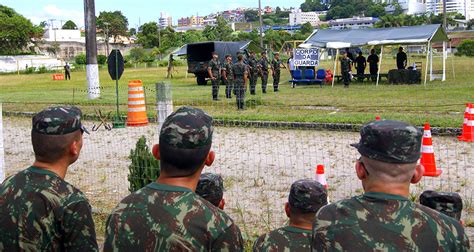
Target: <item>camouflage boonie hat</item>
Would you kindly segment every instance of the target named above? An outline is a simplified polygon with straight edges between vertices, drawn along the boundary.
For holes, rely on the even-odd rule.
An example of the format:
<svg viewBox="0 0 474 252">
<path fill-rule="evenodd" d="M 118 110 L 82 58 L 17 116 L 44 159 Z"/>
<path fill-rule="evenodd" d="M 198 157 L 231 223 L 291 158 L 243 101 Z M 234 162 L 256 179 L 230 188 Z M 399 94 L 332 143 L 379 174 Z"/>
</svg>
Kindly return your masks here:
<svg viewBox="0 0 474 252">
<path fill-rule="evenodd" d="M 420 157 L 420 153 L 422 133 L 418 128 L 404 122 L 392 120 L 382 120 L 371 122 L 363 126 L 360 132 L 361 138 L 359 143 L 351 144 L 351 146 L 355 147 L 361 155 L 376 160 L 389 163 L 415 163 Z"/>
<path fill-rule="evenodd" d="M 202 173 L 196 188 L 196 193 L 208 201 L 217 206 L 223 197 L 224 186 L 222 177 L 220 175 L 211 173 Z"/>
<path fill-rule="evenodd" d="M 429 190 L 423 192 L 420 196 L 420 204 L 421 204 L 458 220 L 460 220 L 463 206 L 462 199 L 458 193 L 444 192 L 438 192 Z"/>
<path fill-rule="evenodd" d="M 72 133 L 78 130 L 80 130 L 89 134 L 86 128 L 82 125 L 81 120 L 82 113 L 80 109 L 74 106 L 59 106 L 57 107 L 51 107 L 44 110 L 35 115 L 32 120 L 32 131 L 40 134 L 51 135 L 62 135 Z"/>
<path fill-rule="evenodd" d="M 160 134 L 160 144 L 164 143 L 176 148 L 191 149 L 195 149 L 207 146 L 212 143 L 213 129 L 212 122 L 213 120 L 211 116 L 210 116 L 200 109 L 189 107 L 181 107 L 175 112 L 168 116 L 163 125 Z"/>
<path fill-rule="evenodd" d="M 307 179 L 303 179 L 295 182 L 291 185 L 290 193 L 288 199 L 290 206 L 296 208 L 305 212 L 316 212 L 323 206 L 328 204 L 327 199 L 327 192 L 325 188 L 318 182 L 313 180 Z"/>
</svg>

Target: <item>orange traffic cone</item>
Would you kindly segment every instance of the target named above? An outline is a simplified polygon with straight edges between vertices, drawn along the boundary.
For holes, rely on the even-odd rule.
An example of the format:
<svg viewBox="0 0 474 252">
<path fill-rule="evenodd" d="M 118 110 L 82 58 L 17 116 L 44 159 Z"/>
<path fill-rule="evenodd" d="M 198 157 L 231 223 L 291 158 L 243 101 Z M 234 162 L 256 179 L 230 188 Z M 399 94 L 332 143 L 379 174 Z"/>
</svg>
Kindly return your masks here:
<svg viewBox="0 0 474 252">
<path fill-rule="evenodd" d="M 467 123 L 469 115 L 469 111 L 470 103 L 466 103 L 466 107 L 465 109 L 463 125 L 462 129 L 462 133 L 459 137 L 458 135 L 458 138 L 461 142 L 464 138 L 465 133 L 467 128 L 465 127 L 467 127 Z"/>
<path fill-rule="evenodd" d="M 469 142 L 474 142 L 474 110 L 473 105 L 469 103 L 468 106 L 466 119 L 465 117 L 465 123 L 463 127 L 463 131 L 461 136 L 460 136 L 459 140 Z"/>
<path fill-rule="evenodd" d="M 324 169 L 324 165 L 317 165 L 316 172 L 316 181 L 319 182 L 327 191 L 328 187 L 327 181 L 326 179 Z"/>
<path fill-rule="evenodd" d="M 146 110 L 145 98 L 143 86 L 142 82 L 139 80 L 130 80 L 128 86 L 128 109 L 127 122 L 127 126 L 144 126 L 148 124 L 148 120 Z"/>
<path fill-rule="evenodd" d="M 421 165 L 423 165 L 425 169 L 424 176 L 438 177 L 442 172 L 442 170 L 436 168 L 436 164 L 435 160 L 434 149 L 432 145 L 432 139 L 431 135 L 430 126 L 428 122 L 426 122 L 424 127 L 424 131 L 423 135 L 421 152 L 422 152 L 421 160 L 420 161 Z"/>
<path fill-rule="evenodd" d="M 380 119 L 380 116 L 376 116 L 375 120 L 378 121 L 380 121 L 381 117 Z"/>
</svg>

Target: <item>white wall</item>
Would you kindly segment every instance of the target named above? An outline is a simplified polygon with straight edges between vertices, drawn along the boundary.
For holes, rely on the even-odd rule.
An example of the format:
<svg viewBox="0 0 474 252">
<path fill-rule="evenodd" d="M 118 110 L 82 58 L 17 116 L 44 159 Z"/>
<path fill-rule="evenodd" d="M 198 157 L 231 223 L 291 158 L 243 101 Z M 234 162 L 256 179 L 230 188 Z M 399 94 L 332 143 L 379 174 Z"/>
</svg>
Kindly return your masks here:
<svg viewBox="0 0 474 252">
<path fill-rule="evenodd" d="M 0 72 L 12 72 L 21 71 L 25 70 L 26 66 L 30 67 L 34 67 L 38 68 L 42 66 L 46 67 L 48 69 L 55 69 L 63 66 L 63 62 L 59 60 L 54 58 L 50 58 L 46 56 L 30 55 L 21 55 L 19 56 L 0 56 Z"/>
<path fill-rule="evenodd" d="M 64 41 L 70 41 L 85 42 L 85 38 L 81 36 L 80 30 L 67 30 L 59 29 L 55 30 L 51 29 L 47 29 L 44 34 L 43 36 L 44 40 L 49 41 L 59 41 L 57 42 Z"/>
</svg>

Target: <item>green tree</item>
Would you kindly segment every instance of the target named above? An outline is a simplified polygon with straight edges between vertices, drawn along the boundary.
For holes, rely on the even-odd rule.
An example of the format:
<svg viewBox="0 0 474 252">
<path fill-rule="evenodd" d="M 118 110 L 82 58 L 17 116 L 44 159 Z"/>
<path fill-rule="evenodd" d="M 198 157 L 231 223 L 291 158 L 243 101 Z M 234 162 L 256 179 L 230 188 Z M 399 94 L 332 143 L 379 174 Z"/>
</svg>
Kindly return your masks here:
<svg viewBox="0 0 474 252">
<path fill-rule="evenodd" d="M 324 11 L 328 9 L 328 6 L 324 4 L 323 4 L 321 0 L 305 0 L 305 2 L 300 5 L 300 9 L 304 12 L 317 11 Z"/>
<path fill-rule="evenodd" d="M 69 21 L 66 21 L 62 27 L 62 29 L 69 30 L 75 30 L 77 29 L 77 25 L 71 20 L 67 20 Z"/>
<path fill-rule="evenodd" d="M 131 163 L 129 166 L 129 171 L 128 180 L 130 184 L 129 191 L 134 192 L 142 188 L 148 184 L 154 181 L 159 177 L 160 173 L 160 162 L 154 158 L 146 142 L 145 136 L 142 136 L 137 142 L 135 148 L 130 151 L 129 160 L 130 158 Z"/>
<path fill-rule="evenodd" d="M 366 16 L 375 17 L 380 17 L 385 15 L 386 13 L 384 5 L 380 4 L 373 4 L 367 9 Z"/>
<path fill-rule="evenodd" d="M 312 25 L 308 22 L 307 22 L 303 24 L 300 29 L 300 33 L 305 34 L 303 35 L 308 35 L 312 33 L 314 29 L 313 29 Z"/>
<path fill-rule="evenodd" d="M 217 22 L 215 26 L 206 26 L 204 30 L 203 29 L 203 34 L 206 39 L 210 41 L 231 41 L 232 39 L 232 30 L 229 26 L 227 22 L 224 18 L 219 16 L 217 19 Z"/>
<path fill-rule="evenodd" d="M 41 38 L 43 33 L 43 27 L 33 25 L 30 20 L 27 19 L 10 8 L 4 5 L 0 5 L 0 54 L 12 54 L 21 53 L 26 46 L 31 42 L 33 38 Z"/>
<path fill-rule="evenodd" d="M 104 12 L 100 12 L 99 16 L 97 18 L 97 27 L 100 29 L 104 30 L 108 29 L 108 32 L 109 36 L 113 36 L 114 38 L 114 42 L 116 42 L 117 37 L 121 35 L 125 36 L 127 35 L 128 27 L 128 19 L 123 15 L 121 11 L 116 11 L 112 12 L 102 11 Z"/>
<path fill-rule="evenodd" d="M 189 30 L 184 33 L 182 33 L 182 41 L 184 44 L 191 43 L 200 42 L 205 40 L 205 37 L 203 36 L 203 32 L 195 30 Z"/>
<path fill-rule="evenodd" d="M 328 11 L 326 15 L 326 19 L 328 20 L 342 18 L 348 18 L 354 16 L 356 12 L 355 9 L 354 5 L 351 5 L 343 6 L 338 5 L 334 7 L 331 7 Z"/>
<path fill-rule="evenodd" d="M 470 57 L 474 57 L 474 40 L 471 40 L 467 39 L 463 41 L 458 45 L 456 55 L 465 55 Z"/>
<path fill-rule="evenodd" d="M 246 21 L 249 22 L 254 22 L 259 20 L 258 11 L 254 10 L 247 10 L 245 11 L 244 12 L 244 16 Z"/>
<path fill-rule="evenodd" d="M 137 43 L 141 45 L 145 48 L 148 48 L 159 47 L 158 24 L 155 22 L 148 22 L 139 27 L 139 31 L 137 35 L 138 41 L 137 39 Z"/>
<path fill-rule="evenodd" d="M 467 27 L 466 28 L 467 30 L 471 30 L 474 26 L 474 19 L 472 19 L 467 22 Z"/>
<path fill-rule="evenodd" d="M 48 24 L 47 21 L 41 21 L 39 25 L 40 27 L 45 28 L 49 25 Z"/>
<path fill-rule="evenodd" d="M 129 36 L 133 36 L 137 34 L 137 32 L 135 28 L 130 28 L 128 34 Z"/>
</svg>

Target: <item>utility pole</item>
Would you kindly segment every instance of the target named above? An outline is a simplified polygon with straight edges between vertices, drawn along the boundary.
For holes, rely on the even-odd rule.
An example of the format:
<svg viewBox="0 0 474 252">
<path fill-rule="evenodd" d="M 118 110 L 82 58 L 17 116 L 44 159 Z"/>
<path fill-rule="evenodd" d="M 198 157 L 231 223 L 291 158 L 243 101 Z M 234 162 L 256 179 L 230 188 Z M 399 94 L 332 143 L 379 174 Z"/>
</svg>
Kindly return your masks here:
<svg viewBox="0 0 474 252">
<path fill-rule="evenodd" d="M 159 46 L 158 44 L 159 52 L 159 60 L 162 60 L 161 43 L 161 26 L 159 21 L 158 23 L 158 40 Z"/>
<path fill-rule="evenodd" d="M 109 27 L 108 29 L 109 24 L 108 22 L 104 22 L 104 24 L 106 27 L 104 33 L 105 31 L 105 36 L 106 50 L 106 54 L 108 57 L 109 53 Z"/>
<path fill-rule="evenodd" d="M 447 27 L 447 19 L 446 4 L 446 0 L 443 0 L 443 26 L 445 30 L 449 29 Z"/>
<path fill-rule="evenodd" d="M 97 51 L 96 30 L 96 26 L 95 5 L 94 0 L 84 0 L 85 31 L 86 45 L 86 73 L 88 85 L 88 99 L 95 99 L 100 97 L 100 91 L 99 74 L 97 60 Z"/>
<path fill-rule="evenodd" d="M 260 31 L 260 47 L 263 48 L 263 24 L 262 15 L 261 0 L 259 0 L 259 15 Z"/>
</svg>

